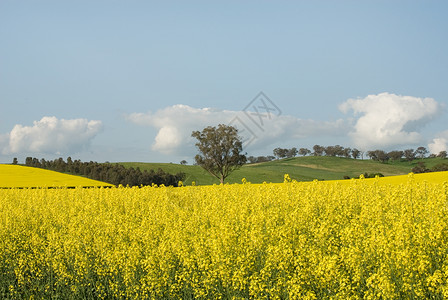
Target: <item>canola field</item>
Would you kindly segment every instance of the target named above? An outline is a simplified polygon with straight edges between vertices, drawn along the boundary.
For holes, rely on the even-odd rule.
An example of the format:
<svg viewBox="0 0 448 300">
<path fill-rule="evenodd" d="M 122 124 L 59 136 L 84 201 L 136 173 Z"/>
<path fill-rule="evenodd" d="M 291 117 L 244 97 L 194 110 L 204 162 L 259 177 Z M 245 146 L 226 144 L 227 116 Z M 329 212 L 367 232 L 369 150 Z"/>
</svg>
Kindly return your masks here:
<svg viewBox="0 0 448 300">
<path fill-rule="evenodd" d="M 0 164 L 0 188 L 18 188 L 41 187 L 76 187 L 80 186 L 87 187 L 112 186 L 111 184 L 86 178 L 43 169 L 17 165 Z"/>
<path fill-rule="evenodd" d="M 229 185 L 169 187 L 65 189 L 0 189 L 0 299 L 308 299 L 442 299 L 448 296 L 448 172 L 419 175 L 411 174 L 400 179 L 365 179 L 330 182 L 294 182 L 285 174 L 285 182 L 280 184 L 251 184 L 247 182 Z"/>
</svg>

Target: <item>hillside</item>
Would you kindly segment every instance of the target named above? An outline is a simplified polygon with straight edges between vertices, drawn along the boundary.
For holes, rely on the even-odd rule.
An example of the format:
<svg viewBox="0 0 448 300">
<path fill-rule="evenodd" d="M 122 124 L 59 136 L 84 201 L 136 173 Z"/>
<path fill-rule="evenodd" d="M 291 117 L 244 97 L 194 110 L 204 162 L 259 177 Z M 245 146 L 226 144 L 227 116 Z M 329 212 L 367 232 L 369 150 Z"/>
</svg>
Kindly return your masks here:
<svg viewBox="0 0 448 300">
<path fill-rule="evenodd" d="M 37 168 L 15 165 L 0 164 L 0 188 L 18 188 L 41 187 L 76 187 L 80 186 L 87 187 L 112 186 L 110 184 L 78 176 L 70 175 L 53 171 Z"/>
<path fill-rule="evenodd" d="M 298 157 L 254 164 L 247 164 L 240 169 L 232 173 L 226 181 L 230 183 L 240 183 L 242 178 L 245 178 L 252 183 L 273 182 L 283 182 L 283 174 L 289 174 L 291 178 L 300 181 L 310 181 L 315 179 L 324 180 L 335 180 L 342 179 L 346 175 L 352 177 L 358 176 L 363 173 L 381 173 L 387 176 L 408 174 L 414 166 L 423 161 L 427 167 L 431 167 L 437 164 L 448 161 L 447 159 L 435 158 L 417 159 L 410 163 L 405 161 L 385 163 L 376 162 L 371 160 L 356 160 L 348 158 L 319 156 L 321 157 L 308 156 L 304 157 Z M 174 164 L 170 163 L 153 163 L 121 162 L 126 167 L 138 167 L 142 170 L 147 170 L 160 168 L 167 172 L 172 173 L 183 172 L 187 174 L 185 184 L 191 184 L 192 181 L 202 185 L 219 183 L 220 182 L 198 166 Z"/>
</svg>

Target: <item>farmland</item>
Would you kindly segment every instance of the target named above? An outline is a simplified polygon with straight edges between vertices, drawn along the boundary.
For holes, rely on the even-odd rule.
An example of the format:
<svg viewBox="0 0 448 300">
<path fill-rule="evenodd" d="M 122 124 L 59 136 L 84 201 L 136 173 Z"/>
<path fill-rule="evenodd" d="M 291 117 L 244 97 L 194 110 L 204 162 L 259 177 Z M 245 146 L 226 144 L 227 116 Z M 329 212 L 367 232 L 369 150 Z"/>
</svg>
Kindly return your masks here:
<svg viewBox="0 0 448 300">
<path fill-rule="evenodd" d="M 112 185 L 102 182 L 78 176 L 75 176 L 61 173 L 47 170 L 17 165 L 10 165 L 0 164 L 0 188 L 18 188 L 41 187 L 76 187 L 80 186 L 87 187 L 112 186 Z"/>
<path fill-rule="evenodd" d="M 240 184 L 170 187 L 67 189 L 0 189 L 0 298 L 18 299 L 27 298 L 96 299 L 125 298 L 172 299 L 245 299 L 249 298 L 266 299 L 374 299 L 411 298 L 420 299 L 448 297 L 448 172 L 432 173 L 357 180 L 297 182 L 285 175 L 282 183 L 252 184 L 245 180 Z"/>
<path fill-rule="evenodd" d="M 352 177 L 358 176 L 364 173 L 381 173 L 386 176 L 403 175 L 410 173 L 412 168 L 422 161 L 429 167 L 446 162 L 446 159 L 438 158 L 427 158 L 423 160 L 415 160 L 412 162 L 400 161 L 385 163 L 376 162 L 371 160 L 350 159 L 341 157 L 311 156 L 305 156 L 253 164 L 247 164 L 232 173 L 226 181 L 230 183 L 240 183 L 242 178 L 246 178 L 249 182 L 256 183 L 271 182 L 278 183 L 282 182 L 284 173 L 289 174 L 291 178 L 298 181 L 329 180 L 340 180 L 346 175 Z M 126 167 L 140 168 L 142 170 L 148 170 L 160 168 L 167 172 L 173 173 L 182 172 L 186 174 L 185 184 L 190 185 L 194 180 L 197 185 L 219 184 L 219 180 L 213 177 L 200 167 L 195 165 L 182 165 L 171 163 L 153 163 L 121 162 Z"/>
</svg>

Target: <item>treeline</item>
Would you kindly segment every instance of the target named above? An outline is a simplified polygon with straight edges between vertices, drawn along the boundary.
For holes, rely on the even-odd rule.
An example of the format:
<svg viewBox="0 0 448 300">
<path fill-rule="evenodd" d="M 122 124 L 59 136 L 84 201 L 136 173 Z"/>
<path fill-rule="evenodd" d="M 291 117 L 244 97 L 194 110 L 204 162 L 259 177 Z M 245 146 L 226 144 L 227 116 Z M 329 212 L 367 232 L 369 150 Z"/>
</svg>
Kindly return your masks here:
<svg viewBox="0 0 448 300">
<path fill-rule="evenodd" d="M 396 150 L 388 152 L 381 150 L 361 151 L 355 148 L 344 147 L 339 145 L 329 146 L 314 145 L 312 150 L 305 148 L 275 148 L 273 151 L 274 156 L 257 156 L 259 157 L 249 156 L 248 159 L 248 163 L 254 163 L 271 161 L 275 159 L 290 158 L 294 157 L 298 155 L 305 156 L 309 155 L 318 156 L 322 156 L 343 157 L 357 159 L 359 158 L 364 159 L 364 155 L 375 161 L 384 162 L 405 160 L 411 162 L 417 158 L 434 157 L 447 158 L 447 151 L 442 151 L 437 154 L 432 154 L 428 155 L 429 151 L 424 147 L 419 147 L 416 149 Z"/>
<path fill-rule="evenodd" d="M 316 156 L 334 156 L 352 158 L 356 159 L 362 156 L 363 152 L 357 149 L 346 148 L 339 145 L 323 147 L 325 146 L 315 145 L 312 150 L 305 148 L 301 148 L 297 149 L 296 147 L 290 148 L 282 148 L 278 147 L 273 150 L 273 155 L 267 156 L 257 156 L 259 157 L 250 156 L 247 158 L 249 163 L 255 163 L 271 161 L 277 159 L 297 157 L 298 155 L 303 156 L 311 155 Z"/>
<path fill-rule="evenodd" d="M 148 171 L 146 170 L 142 171 L 138 168 L 125 168 L 123 165 L 117 164 L 91 162 L 82 162 L 79 160 L 73 160 L 69 156 L 65 162 L 63 158 L 52 160 L 39 159 L 30 157 L 27 157 L 25 163 L 26 166 L 41 168 L 76 175 L 83 176 L 88 178 L 105 182 L 118 186 L 118 185 L 129 186 L 142 186 L 153 185 L 178 186 L 178 182 L 185 179 L 185 173 L 170 174 L 165 172 L 160 168 L 156 171 L 152 170 Z M 14 159 L 13 164 L 17 164 L 17 159 Z"/>
<path fill-rule="evenodd" d="M 371 159 L 377 161 L 383 162 L 392 161 L 399 161 L 403 159 L 410 162 L 418 158 L 421 159 L 428 157 L 432 157 L 432 158 L 436 157 L 445 158 L 447 157 L 447 151 L 442 151 L 438 154 L 432 154 L 428 155 L 429 151 L 425 147 L 421 146 L 416 149 L 417 150 L 411 149 L 407 149 L 402 151 L 400 150 L 396 150 L 388 152 L 381 150 L 367 151 L 367 156 Z"/>
</svg>

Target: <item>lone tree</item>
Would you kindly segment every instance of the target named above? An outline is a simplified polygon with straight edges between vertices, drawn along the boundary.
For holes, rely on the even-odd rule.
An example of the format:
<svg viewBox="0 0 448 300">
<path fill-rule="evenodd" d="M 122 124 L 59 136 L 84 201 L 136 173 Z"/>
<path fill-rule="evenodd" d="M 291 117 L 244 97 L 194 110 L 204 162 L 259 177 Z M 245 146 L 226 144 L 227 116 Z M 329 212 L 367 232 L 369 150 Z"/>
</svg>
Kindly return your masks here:
<svg viewBox="0 0 448 300">
<path fill-rule="evenodd" d="M 217 127 L 208 126 L 201 131 L 193 131 L 191 135 L 199 141 L 196 145 L 200 153 L 194 157 L 197 164 L 206 170 L 212 175 L 220 180 L 223 184 L 225 179 L 231 172 L 240 167 L 247 161 L 246 156 L 240 152 L 242 152 L 242 141 L 235 127 L 221 124 Z"/>
</svg>

